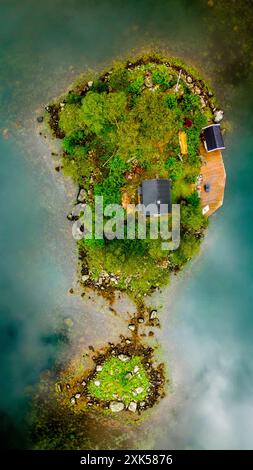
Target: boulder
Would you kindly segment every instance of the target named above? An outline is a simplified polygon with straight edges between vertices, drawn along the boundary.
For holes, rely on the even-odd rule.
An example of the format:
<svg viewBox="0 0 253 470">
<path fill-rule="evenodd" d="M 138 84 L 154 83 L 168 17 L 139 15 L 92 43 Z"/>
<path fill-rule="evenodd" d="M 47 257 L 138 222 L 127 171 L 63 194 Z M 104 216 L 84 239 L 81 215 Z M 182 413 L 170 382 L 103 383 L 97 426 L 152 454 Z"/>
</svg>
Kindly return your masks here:
<svg viewBox="0 0 253 470">
<path fill-rule="evenodd" d="M 75 396 L 74 398 L 73 396 L 70 400 L 71 405 L 74 405 L 76 402 Z"/>
<path fill-rule="evenodd" d="M 79 399 L 81 397 L 81 393 L 76 393 L 75 396 L 76 399 Z"/>
<path fill-rule="evenodd" d="M 135 366 L 133 370 L 134 373 L 137 373 L 139 371 L 139 367 L 137 366 Z"/>
<path fill-rule="evenodd" d="M 124 354 L 119 354 L 118 357 L 122 362 L 128 362 L 130 359 L 130 357 Z"/>
<path fill-rule="evenodd" d="M 97 387 L 99 387 L 101 382 L 99 380 L 95 380 L 94 383 Z"/>
<path fill-rule="evenodd" d="M 83 277 L 81 278 L 82 280 L 82 282 L 86 282 L 89 278 L 89 276 L 90 275 L 86 274 L 81 276 Z"/>
<path fill-rule="evenodd" d="M 150 320 L 153 320 L 157 318 L 157 310 L 152 310 L 150 313 Z"/>
<path fill-rule="evenodd" d="M 214 117 L 214 122 L 216 123 L 220 123 L 218 122 L 222 121 L 223 117 L 224 117 L 224 113 L 223 110 L 217 110 L 216 112 L 215 110 Z"/>
<path fill-rule="evenodd" d="M 137 395 L 138 394 L 142 393 L 144 389 L 142 388 L 144 387 L 137 387 L 135 391 L 136 391 Z"/>
<path fill-rule="evenodd" d="M 134 331 L 135 331 L 136 328 L 134 324 L 129 324 L 128 327 L 129 330 Z"/>
<path fill-rule="evenodd" d="M 124 408 L 124 404 L 121 402 L 116 401 L 112 401 L 112 403 L 111 401 L 109 407 L 112 412 L 119 412 L 123 410 Z"/>
<path fill-rule="evenodd" d="M 89 88 L 92 87 L 93 83 L 93 81 L 88 81 L 88 86 Z"/>
<path fill-rule="evenodd" d="M 136 412 L 137 408 L 137 403 L 134 401 L 130 402 L 130 403 L 128 407 L 128 410 L 132 412 Z"/>
<path fill-rule="evenodd" d="M 81 202 L 85 202 L 86 198 L 87 195 L 85 190 L 83 188 L 81 189 L 80 190 L 77 196 L 77 201 L 83 203 Z"/>
<path fill-rule="evenodd" d="M 189 83 L 192 83 L 193 80 L 191 76 L 187 76 L 186 80 L 188 84 Z"/>
<path fill-rule="evenodd" d="M 102 365 L 97 365 L 96 367 L 96 371 L 99 371 L 97 372 L 102 371 L 103 368 Z"/>
<path fill-rule="evenodd" d="M 42 123 L 44 118 L 42 117 L 44 116 L 38 116 L 37 118 L 37 122 L 40 123 Z"/>
</svg>

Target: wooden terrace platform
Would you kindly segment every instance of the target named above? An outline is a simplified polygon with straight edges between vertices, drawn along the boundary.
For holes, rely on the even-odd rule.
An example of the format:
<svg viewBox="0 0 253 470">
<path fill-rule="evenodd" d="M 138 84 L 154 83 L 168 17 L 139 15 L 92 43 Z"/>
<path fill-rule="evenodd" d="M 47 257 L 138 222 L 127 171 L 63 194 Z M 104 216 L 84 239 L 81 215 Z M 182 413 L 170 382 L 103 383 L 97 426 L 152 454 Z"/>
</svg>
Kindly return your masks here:
<svg viewBox="0 0 253 470">
<path fill-rule="evenodd" d="M 202 158 L 202 164 L 200 172 L 202 176 L 202 181 L 199 183 L 200 195 L 202 209 L 206 208 L 205 215 L 209 217 L 211 215 L 222 206 L 224 197 L 224 193 L 226 181 L 226 174 L 222 154 L 220 150 L 216 150 L 211 152 L 206 151 L 203 144 L 200 149 L 200 154 Z M 206 183 L 210 185 L 210 192 L 206 192 L 204 188 Z M 207 210 L 207 206 L 209 206 L 209 210 Z"/>
</svg>

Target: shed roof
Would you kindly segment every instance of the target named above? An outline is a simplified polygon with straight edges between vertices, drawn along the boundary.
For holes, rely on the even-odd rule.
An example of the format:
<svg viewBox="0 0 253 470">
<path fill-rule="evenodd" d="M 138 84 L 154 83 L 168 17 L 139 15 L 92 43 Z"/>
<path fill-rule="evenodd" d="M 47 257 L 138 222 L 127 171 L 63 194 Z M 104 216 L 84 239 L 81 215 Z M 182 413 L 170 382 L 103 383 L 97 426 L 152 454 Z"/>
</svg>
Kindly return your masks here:
<svg viewBox="0 0 253 470">
<path fill-rule="evenodd" d="M 147 209 L 146 214 L 151 215 L 157 215 L 169 213 L 171 211 L 170 190 L 170 179 L 150 179 L 148 180 L 143 180 L 139 188 L 140 200 L 144 206 L 143 211 L 144 212 L 146 207 L 152 204 L 154 206 Z"/>
<path fill-rule="evenodd" d="M 205 145 L 207 152 L 212 152 L 210 151 L 225 149 L 223 138 L 221 133 L 220 124 L 212 124 L 208 126 L 204 128 L 203 127 L 205 141 Z"/>
</svg>

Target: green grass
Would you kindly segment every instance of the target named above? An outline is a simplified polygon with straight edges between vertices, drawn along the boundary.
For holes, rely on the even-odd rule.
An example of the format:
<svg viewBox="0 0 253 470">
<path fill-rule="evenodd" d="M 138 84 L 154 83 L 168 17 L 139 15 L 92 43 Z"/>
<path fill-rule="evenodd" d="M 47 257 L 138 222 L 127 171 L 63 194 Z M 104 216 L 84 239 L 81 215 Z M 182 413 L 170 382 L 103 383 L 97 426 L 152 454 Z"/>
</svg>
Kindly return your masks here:
<svg viewBox="0 0 253 470">
<path fill-rule="evenodd" d="M 88 383 L 88 391 L 90 395 L 102 401 L 120 400 L 127 406 L 132 400 L 137 402 L 145 400 L 149 392 L 150 384 L 149 378 L 147 373 L 143 366 L 140 356 L 134 356 L 127 362 L 122 362 L 118 357 L 111 357 L 104 362 L 102 371 L 98 372 L 94 378 Z M 140 370 L 136 373 L 133 372 L 136 365 Z M 136 393 L 136 391 L 140 386 L 143 390 L 139 393 Z M 100 381 L 100 386 L 95 385 L 95 381 Z"/>
</svg>

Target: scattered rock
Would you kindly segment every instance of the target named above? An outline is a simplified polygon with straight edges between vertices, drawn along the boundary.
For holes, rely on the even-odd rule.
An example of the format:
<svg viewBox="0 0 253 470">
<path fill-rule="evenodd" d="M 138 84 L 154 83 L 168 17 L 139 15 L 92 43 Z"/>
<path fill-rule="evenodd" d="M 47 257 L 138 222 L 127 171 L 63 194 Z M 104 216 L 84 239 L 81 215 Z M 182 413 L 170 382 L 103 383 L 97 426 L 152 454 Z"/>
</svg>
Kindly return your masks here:
<svg viewBox="0 0 253 470">
<path fill-rule="evenodd" d="M 80 190 L 77 197 L 77 201 L 83 203 L 81 202 L 85 202 L 87 196 L 86 192 L 83 188 L 81 189 Z"/>
<path fill-rule="evenodd" d="M 206 107 L 206 101 L 205 100 L 201 95 L 200 99 L 201 103 L 201 106 L 202 108 Z"/>
<path fill-rule="evenodd" d="M 70 402 L 73 406 L 76 402 L 76 401 L 75 397 L 72 397 L 70 400 Z"/>
<path fill-rule="evenodd" d="M 59 382 L 57 385 L 57 389 L 59 393 L 60 392 L 61 394 L 62 390 L 62 386 Z"/>
<path fill-rule="evenodd" d="M 137 408 L 137 403 L 134 401 L 130 402 L 130 403 L 128 407 L 128 410 L 132 412 L 136 412 Z"/>
<path fill-rule="evenodd" d="M 138 319 L 138 323 L 144 323 L 144 318 L 143 317 L 139 317 Z"/>
<path fill-rule="evenodd" d="M 153 87 L 152 74 L 149 72 L 148 71 L 145 75 L 145 79 L 144 82 L 146 87 L 151 88 Z"/>
<path fill-rule="evenodd" d="M 86 381 L 82 381 L 81 385 L 84 386 L 86 386 Z"/>
<path fill-rule="evenodd" d="M 109 407 L 112 412 L 119 412 L 123 410 L 124 408 L 124 404 L 121 402 L 113 401 L 112 403 L 111 401 Z"/>
<path fill-rule="evenodd" d="M 129 324 L 128 327 L 129 330 L 134 331 L 135 331 L 136 327 L 134 324 Z"/>
<path fill-rule="evenodd" d="M 195 93 L 200 95 L 201 93 L 201 89 L 197 86 L 195 86 L 194 89 Z"/>
<path fill-rule="evenodd" d="M 216 123 L 220 123 L 218 122 L 222 121 L 223 117 L 224 117 L 224 113 L 223 110 L 217 110 L 216 112 L 215 110 L 214 117 L 214 122 Z"/>
<path fill-rule="evenodd" d="M 143 407 L 141 408 L 145 407 L 146 403 L 145 401 L 141 401 L 140 403 L 140 407 Z"/>
<path fill-rule="evenodd" d="M 193 80 L 191 76 L 187 76 L 186 80 L 188 84 L 189 83 L 192 83 Z"/>
<path fill-rule="evenodd" d="M 156 319 L 158 315 L 157 314 L 157 310 L 152 310 L 150 313 L 150 320 L 152 320 Z"/>
<path fill-rule="evenodd" d="M 75 293 L 74 292 L 74 289 L 72 288 L 70 288 L 68 292 L 71 294 Z"/>
<path fill-rule="evenodd" d="M 92 87 L 93 83 L 93 81 L 88 81 L 88 87 Z"/>
<path fill-rule="evenodd" d="M 138 394 L 142 393 L 144 389 L 142 388 L 144 387 L 137 387 L 135 391 L 136 391 L 137 395 Z"/>
<path fill-rule="evenodd" d="M 130 359 L 130 357 L 124 354 L 119 354 L 118 357 L 122 362 L 128 362 Z"/>
<path fill-rule="evenodd" d="M 99 387 L 101 382 L 99 380 L 95 380 L 94 383 L 95 385 Z"/>
<path fill-rule="evenodd" d="M 81 397 L 81 393 L 76 393 L 75 396 L 76 399 L 79 399 Z"/>
<path fill-rule="evenodd" d="M 38 116 L 37 118 L 37 122 L 40 123 L 42 123 L 44 118 L 42 117 L 44 116 Z"/>
<path fill-rule="evenodd" d="M 128 380 L 132 378 L 132 373 L 130 372 L 128 372 L 124 377 Z"/>
<path fill-rule="evenodd" d="M 125 343 L 129 345 L 130 343 L 131 345 L 131 340 L 127 338 L 125 341 Z"/>
<path fill-rule="evenodd" d="M 99 371 L 97 372 L 102 371 L 103 368 L 102 365 L 97 365 L 96 367 L 96 371 Z"/>
<path fill-rule="evenodd" d="M 66 388 L 68 389 L 72 388 L 70 386 L 70 384 L 66 384 Z"/>
<path fill-rule="evenodd" d="M 139 366 L 135 366 L 133 370 L 134 373 L 137 373 L 139 370 Z"/>
<path fill-rule="evenodd" d="M 83 277 L 81 278 L 83 282 L 85 282 L 89 279 L 89 275 L 87 274 L 81 276 Z"/>
</svg>

